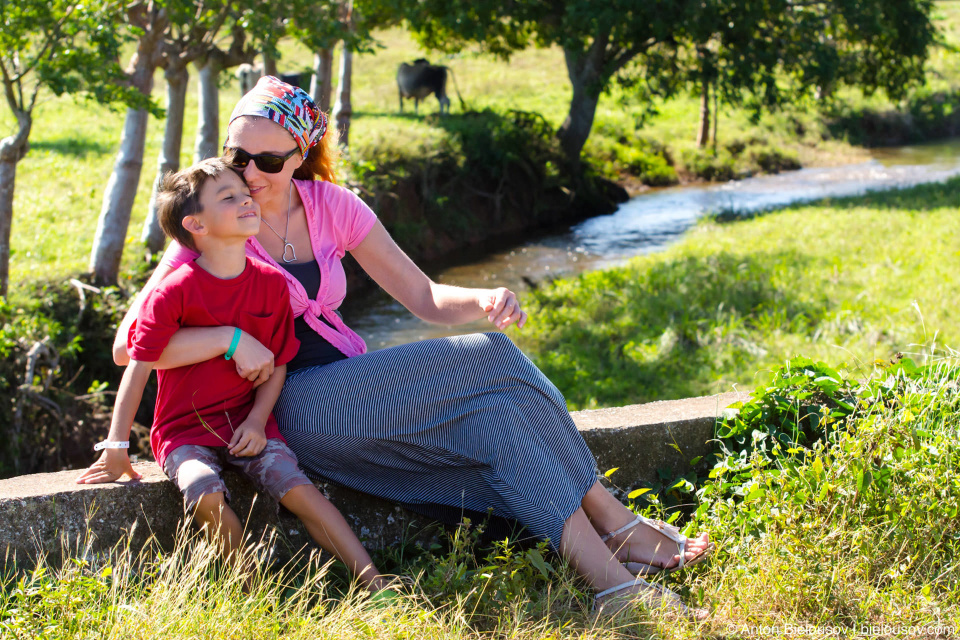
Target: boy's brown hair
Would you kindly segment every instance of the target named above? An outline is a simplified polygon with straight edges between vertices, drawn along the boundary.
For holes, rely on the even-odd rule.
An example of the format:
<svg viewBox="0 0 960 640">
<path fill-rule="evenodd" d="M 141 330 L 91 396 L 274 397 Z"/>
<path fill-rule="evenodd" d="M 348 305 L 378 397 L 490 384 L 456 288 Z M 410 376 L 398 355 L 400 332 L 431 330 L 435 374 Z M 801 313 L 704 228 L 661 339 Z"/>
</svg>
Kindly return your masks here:
<svg viewBox="0 0 960 640">
<path fill-rule="evenodd" d="M 197 250 L 193 235 L 183 227 L 182 220 L 187 216 L 194 215 L 201 212 L 200 192 L 208 180 L 216 178 L 233 169 L 220 158 L 209 158 L 176 173 L 166 173 L 161 179 L 156 198 L 157 215 L 161 228 L 168 237 L 193 250 Z"/>
</svg>

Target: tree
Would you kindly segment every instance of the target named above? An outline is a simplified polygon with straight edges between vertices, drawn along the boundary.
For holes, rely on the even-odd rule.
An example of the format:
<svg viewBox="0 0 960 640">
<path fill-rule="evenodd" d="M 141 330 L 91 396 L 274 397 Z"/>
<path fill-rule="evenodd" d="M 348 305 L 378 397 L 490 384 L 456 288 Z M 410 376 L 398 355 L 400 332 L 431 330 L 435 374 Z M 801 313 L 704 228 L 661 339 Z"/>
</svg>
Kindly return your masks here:
<svg viewBox="0 0 960 640">
<path fill-rule="evenodd" d="M 756 110 L 771 109 L 823 94 L 824 87 L 852 86 L 868 94 L 881 90 L 894 99 L 902 97 L 909 88 L 924 80 L 924 66 L 930 46 L 935 42 L 936 32 L 930 18 L 932 3 L 927 0 L 875 0 L 865 3 L 852 0 L 703 0 L 696 17 L 685 29 L 685 63 L 680 66 L 688 81 L 701 95 L 701 121 L 698 130 L 698 144 L 705 144 L 710 122 L 709 98 L 712 84 L 715 102 L 721 96 L 726 103 L 740 103 L 746 95 Z"/>
<path fill-rule="evenodd" d="M 411 4 L 400 0 L 379 0 L 405 17 L 422 46 L 453 53 L 474 42 L 484 50 L 503 57 L 532 44 L 562 46 L 573 93 L 567 116 L 557 133 L 568 160 L 575 166 L 591 128 L 599 96 L 610 84 L 613 77 L 631 63 L 642 68 L 679 56 L 687 62 L 674 68 L 699 85 L 706 120 L 709 115 L 710 86 L 713 82 L 726 98 L 735 99 L 745 90 L 760 106 L 771 107 L 834 81 L 863 87 L 868 92 L 882 87 L 896 97 L 906 86 L 922 77 L 926 52 L 935 35 L 930 19 L 932 0 L 661 0 L 510 0 L 421 0 Z"/>
<path fill-rule="evenodd" d="M 0 141 L 0 296 L 6 296 L 9 282 L 10 239 L 13 219 L 13 205 L 17 164 L 28 152 L 34 109 L 42 90 L 58 95 L 65 93 L 85 94 L 100 102 L 123 102 L 129 104 L 144 104 L 142 99 L 122 85 L 123 73 L 115 61 L 123 42 L 121 35 L 103 26 L 114 22 L 123 4 L 110 0 L 90 4 L 71 0 L 0 0 L 0 73 L 5 100 L 16 121 L 16 132 Z"/>
<path fill-rule="evenodd" d="M 454 53 L 471 43 L 479 43 L 486 52 L 503 57 L 530 45 L 559 45 L 562 49 L 573 92 L 567 115 L 557 134 L 562 148 L 571 166 L 578 167 L 580 153 L 589 135 L 600 95 L 609 85 L 613 76 L 629 63 L 676 41 L 699 3 L 688 0 L 603 0 L 514 0 L 506 4 L 500 0 L 422 0 L 416 4 L 396 0 L 395 9 L 405 17 L 422 46 Z"/>
<path fill-rule="evenodd" d="M 177 13 L 171 16 L 171 26 L 163 43 L 160 65 L 164 70 L 166 85 L 166 116 L 164 134 L 158 159 L 158 169 L 140 239 L 151 253 L 157 253 L 162 250 L 165 240 L 156 212 L 156 195 L 160 180 L 164 173 L 179 171 L 185 109 L 185 101 L 189 78 L 188 65 L 215 48 L 215 40 L 228 15 L 223 0 L 205 0 L 195 6 L 187 5 L 174 5 L 169 8 Z"/>
<path fill-rule="evenodd" d="M 151 110 L 145 107 L 127 109 L 119 150 L 112 173 L 107 183 L 90 257 L 90 268 L 97 283 L 109 285 L 117 282 L 124 243 L 142 168 L 148 117 Z M 149 100 L 153 85 L 153 77 L 162 60 L 165 33 L 169 25 L 168 9 L 155 0 L 144 0 L 127 5 L 126 24 L 140 34 L 127 73 L 129 85 L 138 91 L 145 101 Z M 163 113 L 155 108 L 151 111 L 156 115 Z"/>
</svg>

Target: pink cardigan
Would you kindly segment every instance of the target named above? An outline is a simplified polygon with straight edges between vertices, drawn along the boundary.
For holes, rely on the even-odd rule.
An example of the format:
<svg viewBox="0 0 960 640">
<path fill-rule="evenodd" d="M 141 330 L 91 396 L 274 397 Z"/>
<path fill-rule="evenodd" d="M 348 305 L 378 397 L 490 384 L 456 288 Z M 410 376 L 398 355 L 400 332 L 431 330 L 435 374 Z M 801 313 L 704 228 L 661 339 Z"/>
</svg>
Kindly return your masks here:
<svg viewBox="0 0 960 640">
<path fill-rule="evenodd" d="M 293 180 L 305 208 L 312 252 L 317 261 L 321 275 L 320 288 L 316 299 L 310 299 L 300 282 L 278 264 L 253 236 L 247 242 L 246 251 L 247 255 L 277 268 L 287 281 L 292 309 L 295 317 L 302 317 L 310 327 L 349 358 L 366 352 L 366 346 L 362 338 L 344 324 L 334 310 L 340 306 L 346 294 L 346 278 L 341 261 L 346 252 L 359 245 L 376 222 L 376 215 L 363 201 L 350 190 L 328 182 Z M 197 257 L 198 253 L 173 241 L 165 253 L 162 262 L 174 268 Z M 321 321 L 323 317 L 329 324 Z"/>
</svg>

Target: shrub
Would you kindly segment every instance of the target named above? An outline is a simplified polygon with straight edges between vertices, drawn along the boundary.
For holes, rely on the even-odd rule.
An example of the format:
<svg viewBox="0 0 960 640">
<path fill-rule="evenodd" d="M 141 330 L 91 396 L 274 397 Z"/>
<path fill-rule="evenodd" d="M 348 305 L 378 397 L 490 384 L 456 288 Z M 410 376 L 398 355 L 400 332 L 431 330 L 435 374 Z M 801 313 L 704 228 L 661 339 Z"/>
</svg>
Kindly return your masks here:
<svg viewBox="0 0 960 640">
<path fill-rule="evenodd" d="M 685 171 L 696 178 L 711 181 L 725 181 L 734 179 L 737 174 L 733 157 L 725 150 L 720 150 L 717 155 L 706 149 L 689 149 L 682 152 L 682 161 Z"/>
</svg>

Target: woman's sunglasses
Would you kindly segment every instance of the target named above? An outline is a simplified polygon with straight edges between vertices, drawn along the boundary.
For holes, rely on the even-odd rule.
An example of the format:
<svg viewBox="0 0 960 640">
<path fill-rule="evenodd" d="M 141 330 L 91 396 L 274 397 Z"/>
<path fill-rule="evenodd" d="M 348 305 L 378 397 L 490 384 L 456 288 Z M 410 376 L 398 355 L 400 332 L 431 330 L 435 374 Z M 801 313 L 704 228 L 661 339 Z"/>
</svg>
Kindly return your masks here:
<svg viewBox="0 0 960 640">
<path fill-rule="evenodd" d="M 272 174 L 280 172 L 283 168 L 286 161 L 299 151 L 297 147 L 283 156 L 263 153 L 264 154 L 251 154 L 240 148 L 224 146 L 223 160 L 236 169 L 245 169 L 251 160 L 252 160 L 260 171 Z"/>
</svg>

